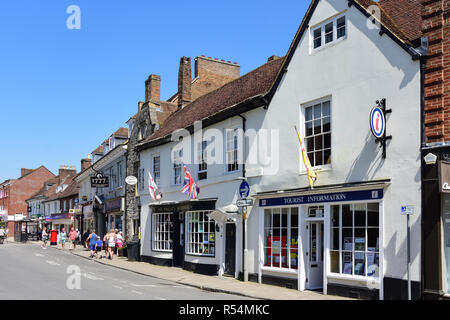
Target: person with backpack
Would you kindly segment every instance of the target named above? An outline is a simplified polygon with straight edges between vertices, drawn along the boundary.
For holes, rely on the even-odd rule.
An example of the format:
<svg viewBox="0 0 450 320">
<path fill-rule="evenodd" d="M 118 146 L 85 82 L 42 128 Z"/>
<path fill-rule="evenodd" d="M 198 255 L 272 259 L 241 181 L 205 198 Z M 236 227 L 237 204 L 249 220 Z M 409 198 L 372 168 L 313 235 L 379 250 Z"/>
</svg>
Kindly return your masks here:
<svg viewBox="0 0 450 320">
<path fill-rule="evenodd" d="M 97 235 L 95 232 L 95 230 L 92 230 L 92 232 L 88 237 L 86 241 L 87 242 L 89 242 L 89 248 L 91 253 L 90 258 L 93 258 L 96 251 L 96 248 L 95 248 L 98 236 Z"/>
</svg>

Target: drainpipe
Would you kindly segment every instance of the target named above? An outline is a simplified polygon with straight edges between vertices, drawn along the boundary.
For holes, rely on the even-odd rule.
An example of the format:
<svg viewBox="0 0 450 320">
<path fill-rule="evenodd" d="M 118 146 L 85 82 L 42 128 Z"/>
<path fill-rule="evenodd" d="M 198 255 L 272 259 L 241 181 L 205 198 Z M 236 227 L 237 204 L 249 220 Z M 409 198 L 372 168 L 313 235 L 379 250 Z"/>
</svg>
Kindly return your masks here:
<svg viewBox="0 0 450 320">
<path fill-rule="evenodd" d="M 248 282 L 248 269 L 246 265 L 246 261 L 245 257 L 246 257 L 248 253 L 247 246 L 247 238 L 246 227 L 247 229 L 246 219 L 247 217 L 244 218 L 243 212 L 241 212 L 242 214 L 242 229 L 243 249 L 242 256 L 243 274 L 244 282 Z M 246 147 L 245 139 L 246 123 L 246 119 L 242 114 L 238 114 L 238 116 L 242 118 L 242 126 L 244 135 L 243 138 L 243 158 L 242 169 L 242 177 L 246 177 L 245 163 Z"/>
</svg>

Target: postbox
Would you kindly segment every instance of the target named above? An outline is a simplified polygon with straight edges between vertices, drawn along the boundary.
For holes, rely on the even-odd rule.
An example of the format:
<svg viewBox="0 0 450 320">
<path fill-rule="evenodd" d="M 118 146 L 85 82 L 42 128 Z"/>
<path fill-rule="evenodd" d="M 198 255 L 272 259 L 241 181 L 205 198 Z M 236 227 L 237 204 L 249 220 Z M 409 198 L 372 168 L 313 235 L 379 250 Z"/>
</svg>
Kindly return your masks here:
<svg viewBox="0 0 450 320">
<path fill-rule="evenodd" d="M 50 245 L 57 245 L 57 230 L 50 230 Z"/>
</svg>

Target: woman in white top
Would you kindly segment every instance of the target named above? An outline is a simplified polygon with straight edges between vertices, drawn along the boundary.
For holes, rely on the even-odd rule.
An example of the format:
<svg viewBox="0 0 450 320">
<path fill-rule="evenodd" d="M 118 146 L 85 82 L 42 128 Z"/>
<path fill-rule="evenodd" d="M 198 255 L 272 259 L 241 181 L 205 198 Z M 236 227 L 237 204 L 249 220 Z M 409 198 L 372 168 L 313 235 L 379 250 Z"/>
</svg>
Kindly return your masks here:
<svg viewBox="0 0 450 320">
<path fill-rule="evenodd" d="M 115 229 L 111 229 L 107 237 L 108 253 L 108 258 L 112 260 L 113 252 L 114 249 L 116 244 L 115 245 L 116 240 L 116 236 L 114 230 Z"/>
</svg>

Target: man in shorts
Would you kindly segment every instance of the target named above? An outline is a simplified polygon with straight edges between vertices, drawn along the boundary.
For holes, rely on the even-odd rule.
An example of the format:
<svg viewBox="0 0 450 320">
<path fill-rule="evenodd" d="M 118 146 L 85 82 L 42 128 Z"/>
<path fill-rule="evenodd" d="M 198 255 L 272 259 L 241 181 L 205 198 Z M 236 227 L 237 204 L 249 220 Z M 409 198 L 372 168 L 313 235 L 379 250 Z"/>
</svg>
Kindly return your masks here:
<svg viewBox="0 0 450 320">
<path fill-rule="evenodd" d="M 102 250 L 103 242 L 100 237 L 97 237 L 97 240 L 95 246 L 96 252 L 96 256 L 97 258 L 99 253 L 100 255 L 100 259 L 102 259 Z"/>
<path fill-rule="evenodd" d="M 90 257 L 93 258 L 95 253 L 95 247 L 98 236 L 97 235 L 95 232 L 95 230 L 93 230 L 91 234 L 89 236 L 86 241 L 89 241 L 89 248 L 91 253 Z"/>
</svg>

